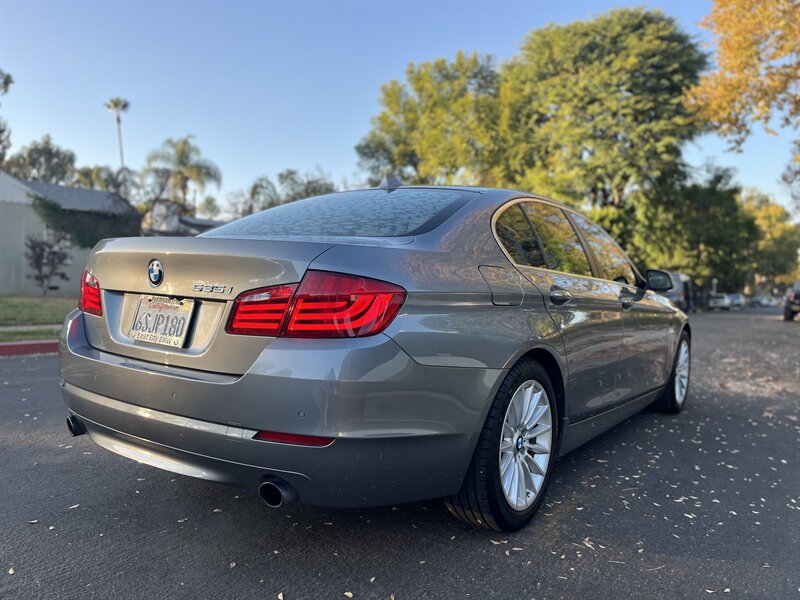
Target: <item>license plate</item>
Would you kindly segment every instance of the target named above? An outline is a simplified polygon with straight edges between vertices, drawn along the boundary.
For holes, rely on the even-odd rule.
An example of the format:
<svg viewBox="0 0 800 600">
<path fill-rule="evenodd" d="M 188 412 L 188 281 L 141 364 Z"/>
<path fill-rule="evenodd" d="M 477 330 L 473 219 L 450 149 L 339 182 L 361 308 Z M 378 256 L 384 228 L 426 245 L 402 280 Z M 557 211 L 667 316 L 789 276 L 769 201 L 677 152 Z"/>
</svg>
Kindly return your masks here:
<svg viewBox="0 0 800 600">
<path fill-rule="evenodd" d="M 152 296 L 142 296 L 139 301 L 135 317 L 129 333 L 131 339 L 174 347 L 182 347 L 188 331 L 194 303 L 192 299 L 181 299 Z"/>
</svg>

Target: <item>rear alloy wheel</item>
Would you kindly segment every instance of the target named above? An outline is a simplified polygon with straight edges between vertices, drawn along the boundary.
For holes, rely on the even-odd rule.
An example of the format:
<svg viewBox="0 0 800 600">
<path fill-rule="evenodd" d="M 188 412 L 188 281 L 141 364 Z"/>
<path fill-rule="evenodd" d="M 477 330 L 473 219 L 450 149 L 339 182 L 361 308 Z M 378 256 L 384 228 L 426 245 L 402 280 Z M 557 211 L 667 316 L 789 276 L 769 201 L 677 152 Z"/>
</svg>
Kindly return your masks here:
<svg viewBox="0 0 800 600">
<path fill-rule="evenodd" d="M 523 511 L 531 505 L 540 491 L 550 460 L 552 444 L 552 416 L 547 395 L 542 385 L 533 379 L 523 383 L 514 394 L 508 407 L 504 421 L 499 454 L 499 465 L 501 481 L 505 497 L 511 507 L 518 511 Z"/>
<path fill-rule="evenodd" d="M 546 371 L 536 362 L 527 360 L 517 364 L 507 375 L 492 404 L 470 465 L 459 493 L 445 501 L 450 513 L 471 524 L 500 531 L 516 531 L 529 522 L 543 501 L 552 468 L 558 431 L 553 389 Z"/>
<path fill-rule="evenodd" d="M 684 408 L 688 394 L 690 379 L 690 340 L 687 333 L 683 332 L 680 337 L 673 365 L 673 369 L 666 388 L 659 399 L 654 402 L 653 407 L 658 411 L 670 414 L 677 414 Z"/>
</svg>

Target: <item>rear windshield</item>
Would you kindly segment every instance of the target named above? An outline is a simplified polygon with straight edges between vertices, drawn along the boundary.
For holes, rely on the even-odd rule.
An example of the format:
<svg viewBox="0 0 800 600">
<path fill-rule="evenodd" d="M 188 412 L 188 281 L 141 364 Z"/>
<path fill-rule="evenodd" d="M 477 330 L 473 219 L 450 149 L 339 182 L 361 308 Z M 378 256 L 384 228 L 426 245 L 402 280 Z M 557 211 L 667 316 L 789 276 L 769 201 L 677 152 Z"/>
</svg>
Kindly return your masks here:
<svg viewBox="0 0 800 600">
<path fill-rule="evenodd" d="M 414 189 L 400 188 L 390 192 L 378 189 L 343 192 L 314 197 L 275 207 L 230 223 L 205 233 L 203 237 L 319 236 L 372 237 L 394 237 L 419 235 L 434 229 L 467 203 L 477 192 L 446 189 Z"/>
</svg>

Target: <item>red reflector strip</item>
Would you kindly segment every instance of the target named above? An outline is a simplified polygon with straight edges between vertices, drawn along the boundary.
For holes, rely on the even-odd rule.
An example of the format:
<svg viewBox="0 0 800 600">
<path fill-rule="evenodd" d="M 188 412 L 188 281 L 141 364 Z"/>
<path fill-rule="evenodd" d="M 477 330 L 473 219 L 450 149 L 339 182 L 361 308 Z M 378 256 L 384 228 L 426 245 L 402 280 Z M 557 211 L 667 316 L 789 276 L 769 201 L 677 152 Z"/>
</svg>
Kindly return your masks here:
<svg viewBox="0 0 800 600">
<path fill-rule="evenodd" d="M 99 281 L 92 275 L 88 271 L 84 271 L 81 280 L 81 287 L 78 308 L 84 312 L 98 316 L 102 316 L 102 310 L 101 291 Z"/>
<path fill-rule="evenodd" d="M 315 447 L 322 447 L 327 446 L 333 443 L 335 438 L 331 437 L 313 436 L 275 432 L 265 431 L 260 431 L 252 438 L 257 440 L 264 441 Z"/>
</svg>

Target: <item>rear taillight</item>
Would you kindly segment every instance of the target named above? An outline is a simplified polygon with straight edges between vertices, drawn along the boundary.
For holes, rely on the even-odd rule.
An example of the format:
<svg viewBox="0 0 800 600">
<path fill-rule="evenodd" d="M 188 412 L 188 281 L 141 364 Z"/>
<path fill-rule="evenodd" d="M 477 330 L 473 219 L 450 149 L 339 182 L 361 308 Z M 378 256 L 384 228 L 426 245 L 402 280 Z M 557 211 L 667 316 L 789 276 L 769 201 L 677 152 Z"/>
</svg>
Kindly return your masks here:
<svg viewBox="0 0 800 600">
<path fill-rule="evenodd" d="M 364 337 L 380 333 L 391 323 L 405 300 L 406 294 L 404 289 L 392 284 L 363 277 L 318 271 L 308 271 L 298 289 L 285 331 L 286 337 L 328 338 Z"/>
<path fill-rule="evenodd" d="M 313 338 L 333 338 L 364 337 L 377 334 L 384 330 L 396 316 L 406 297 L 405 289 L 382 281 L 357 276 L 309 270 L 299 285 L 279 286 L 246 292 L 236 299 L 225 331 L 232 334 Z"/>
<path fill-rule="evenodd" d="M 79 309 L 87 313 L 102 317 L 101 289 L 99 282 L 94 276 L 87 271 L 84 271 L 82 276 L 80 296 L 78 306 Z"/>
<path fill-rule="evenodd" d="M 245 335 L 274 336 L 279 335 L 288 309 L 297 285 L 287 285 L 253 290 L 242 294 L 235 300 L 233 309 L 226 329 L 226 333 Z"/>
</svg>

